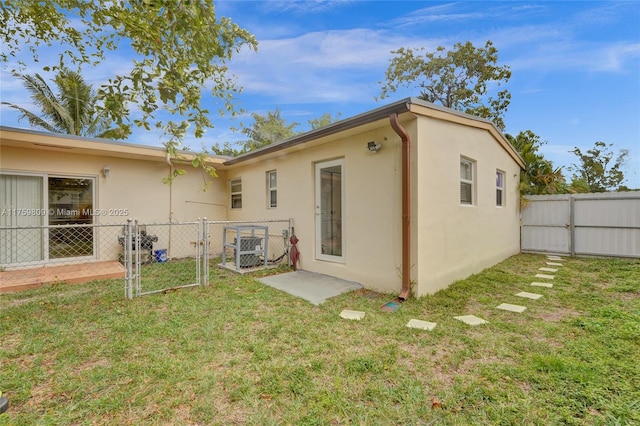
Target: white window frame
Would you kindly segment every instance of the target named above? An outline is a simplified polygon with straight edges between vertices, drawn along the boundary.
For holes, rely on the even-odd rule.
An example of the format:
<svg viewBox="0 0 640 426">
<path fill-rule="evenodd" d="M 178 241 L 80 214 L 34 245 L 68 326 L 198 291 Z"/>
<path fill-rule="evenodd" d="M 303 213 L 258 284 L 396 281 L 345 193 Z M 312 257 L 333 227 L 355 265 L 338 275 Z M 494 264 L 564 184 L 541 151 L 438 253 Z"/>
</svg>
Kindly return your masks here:
<svg viewBox="0 0 640 426">
<path fill-rule="evenodd" d="M 266 172 L 266 184 L 267 208 L 277 208 L 277 170 L 271 170 Z M 275 185 L 271 187 L 271 176 L 275 176 Z M 275 194 L 275 204 L 272 200 L 272 194 Z"/>
<path fill-rule="evenodd" d="M 476 163 L 474 160 L 461 156 L 460 159 L 460 168 L 464 164 L 468 164 L 470 169 L 470 179 L 464 178 L 460 173 L 460 188 L 462 188 L 462 185 L 470 185 L 470 195 L 471 199 L 469 203 L 462 200 L 462 189 L 460 192 L 460 198 L 459 196 L 460 205 L 465 206 L 475 206 L 476 204 Z"/>
<path fill-rule="evenodd" d="M 496 172 L 496 207 L 505 207 L 506 205 L 505 191 L 506 181 L 506 174 L 504 171 L 497 169 Z"/>
<path fill-rule="evenodd" d="M 242 209 L 242 179 L 243 178 L 239 177 L 238 178 L 234 178 L 229 180 L 230 204 L 230 209 L 237 210 Z M 239 194 L 239 204 L 241 204 L 237 207 L 234 206 L 234 196 L 238 196 Z M 233 186 L 238 183 L 240 184 L 240 190 L 234 192 L 233 190 Z"/>
</svg>

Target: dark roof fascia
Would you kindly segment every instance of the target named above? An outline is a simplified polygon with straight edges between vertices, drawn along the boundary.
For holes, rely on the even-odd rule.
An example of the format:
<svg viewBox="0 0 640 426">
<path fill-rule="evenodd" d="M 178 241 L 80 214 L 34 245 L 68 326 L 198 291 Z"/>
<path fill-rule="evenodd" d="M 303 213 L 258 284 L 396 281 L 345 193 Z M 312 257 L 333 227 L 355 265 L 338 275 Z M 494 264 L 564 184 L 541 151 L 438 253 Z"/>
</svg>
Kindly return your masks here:
<svg viewBox="0 0 640 426">
<path fill-rule="evenodd" d="M 304 133 L 275 144 L 270 145 L 247 153 L 224 162 L 225 166 L 236 164 L 284 149 L 298 145 L 327 136 L 351 129 L 386 118 L 393 113 L 403 113 L 409 111 L 409 105 L 415 100 L 411 98 L 407 98 L 402 100 L 355 116 L 347 119 L 336 122 L 327 126 Z"/>
</svg>

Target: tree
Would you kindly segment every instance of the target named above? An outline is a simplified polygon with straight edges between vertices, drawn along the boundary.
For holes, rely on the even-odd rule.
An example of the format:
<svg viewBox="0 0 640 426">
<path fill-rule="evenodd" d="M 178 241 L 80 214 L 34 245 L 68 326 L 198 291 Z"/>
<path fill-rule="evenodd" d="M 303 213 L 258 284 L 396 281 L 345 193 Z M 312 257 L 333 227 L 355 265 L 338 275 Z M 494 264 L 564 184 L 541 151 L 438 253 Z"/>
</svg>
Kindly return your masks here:
<svg viewBox="0 0 640 426">
<path fill-rule="evenodd" d="M 308 120 L 309 126 L 310 124 L 312 131 L 319 128 L 324 127 L 335 122 L 339 121 L 341 113 L 337 113 L 335 117 L 332 116 L 331 113 L 327 112 L 320 117 L 314 119 Z"/>
<path fill-rule="evenodd" d="M 574 150 L 569 151 L 577 156 L 579 160 L 579 164 L 574 164 L 569 168 L 573 173 L 571 189 L 577 192 L 599 192 L 614 191 L 620 188 L 625 179 L 624 174 L 621 168 L 624 164 L 629 154 L 628 150 L 624 149 L 619 150 L 617 157 L 611 150 L 613 144 L 607 144 L 601 141 L 596 141 L 593 148 L 587 150 L 585 154 L 576 146 Z"/>
<path fill-rule="evenodd" d="M 20 119 L 26 118 L 32 127 L 44 129 L 50 132 L 82 136 L 116 139 L 124 139 L 128 134 L 123 128 L 109 128 L 110 123 L 109 119 L 97 111 L 96 104 L 97 99 L 91 85 L 87 84 L 81 75 L 77 72 L 66 69 L 62 69 L 55 77 L 54 81 L 58 89 L 58 94 L 54 93 L 40 74 L 29 75 L 25 74 L 20 76 L 34 104 L 40 109 L 40 113 L 30 111 L 20 106 L 6 102 L 1 103 L 21 112 Z"/>
<path fill-rule="evenodd" d="M 252 113 L 253 122 L 251 126 L 245 126 L 241 124 L 241 128 L 237 130 L 249 137 L 249 139 L 239 142 L 240 148 L 235 148 L 231 143 L 227 142 L 222 145 L 216 143 L 212 148 L 212 152 L 218 155 L 229 156 L 237 156 L 263 147 L 271 144 L 280 142 L 302 133 L 294 129 L 300 124 L 296 122 L 291 123 L 287 123 L 285 119 L 281 117 L 281 111 L 277 108 L 273 111 L 269 111 L 264 115 L 256 113 Z M 340 113 L 333 117 L 330 113 L 326 113 L 318 118 L 308 120 L 310 126 L 312 130 L 328 125 L 338 120 Z"/>
<path fill-rule="evenodd" d="M 148 129 L 153 125 L 164 130 L 169 139 L 164 143 L 170 155 L 176 155 L 189 126 L 193 124 L 195 137 L 202 137 L 206 128 L 213 126 L 208 117 L 209 111 L 201 107 L 202 91 L 206 84 L 212 96 L 221 101 L 220 113 L 236 113 L 233 98 L 238 89 L 232 76 L 228 75 L 227 63 L 242 47 L 257 48 L 255 37 L 225 17 L 217 18 L 213 0 L 184 0 L 162 1 L 140 0 L 130 1 L 40 0 L 5 0 L 0 13 L 0 35 L 3 45 L 0 59 L 6 64 L 27 46 L 34 61 L 38 61 L 38 47 L 60 46 L 59 63 L 52 69 L 64 69 L 68 63 L 93 66 L 105 59 L 106 53 L 127 45 L 134 53 L 130 70 L 112 78 L 98 89 L 97 95 L 101 103 L 99 110 L 118 126 L 129 126 L 129 105 L 136 105 L 142 114 L 132 122 L 136 125 Z M 171 119 L 158 117 L 159 110 L 164 110 Z M 206 164 L 200 157 L 198 164 Z M 26 67 L 23 61 L 18 67 Z"/>
<path fill-rule="evenodd" d="M 439 46 L 435 52 L 429 52 L 422 48 L 417 49 L 401 48 L 390 53 L 394 55 L 385 74 L 386 82 L 382 84 L 381 98 L 387 97 L 390 92 L 395 92 L 400 86 L 417 87 L 420 91 L 419 98 L 430 102 L 492 120 L 499 129 L 504 130 L 503 115 L 509 105 L 511 94 L 506 90 L 498 91 L 495 98 L 487 95 L 489 82 L 494 82 L 498 86 L 510 80 L 511 74 L 508 66 L 497 66 L 498 54 L 491 41 L 487 41 L 484 48 L 475 48 L 471 42 L 455 44 L 452 50 L 446 52 L 444 46 Z"/>
<path fill-rule="evenodd" d="M 514 137 L 507 133 L 506 137 L 522 158 L 525 164 L 525 170 L 521 171 L 519 189 L 521 195 L 533 195 L 562 193 L 566 192 L 566 183 L 560 167 L 554 168 L 551 161 L 544 159 L 544 156 L 537 151 L 544 143 L 540 141 L 540 137 L 528 129 Z"/>
</svg>

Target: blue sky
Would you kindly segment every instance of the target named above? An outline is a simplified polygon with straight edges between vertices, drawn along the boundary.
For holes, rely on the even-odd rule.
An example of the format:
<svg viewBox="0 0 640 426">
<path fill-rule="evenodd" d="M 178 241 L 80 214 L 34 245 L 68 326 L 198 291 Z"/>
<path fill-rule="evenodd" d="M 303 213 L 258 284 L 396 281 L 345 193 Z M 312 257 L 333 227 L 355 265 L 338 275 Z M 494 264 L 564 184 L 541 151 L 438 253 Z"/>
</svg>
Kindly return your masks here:
<svg viewBox="0 0 640 426">
<path fill-rule="evenodd" d="M 386 99 L 376 101 L 392 51 L 400 47 L 434 49 L 440 45 L 450 48 L 456 43 L 470 41 L 479 48 L 489 39 L 498 50 L 500 64 L 510 66 L 512 77 L 506 87 L 513 95 L 505 120 L 507 134 L 530 129 L 548 143 L 541 150 L 556 166 L 566 166 L 578 160 L 570 151 L 576 146 L 585 151 L 597 141 L 613 143 L 615 151 L 624 148 L 630 150 L 630 158 L 624 169 L 628 187 L 640 188 L 640 1 L 602 2 L 583 1 L 559 2 L 532 2 L 332 1 L 313 1 L 221 1 L 216 3 L 219 16 L 226 16 L 255 35 L 259 43 L 258 52 L 242 51 L 229 64 L 244 91 L 236 98 L 246 113 L 265 113 L 278 107 L 286 121 L 301 123 L 297 130 L 307 130 L 309 120 L 328 112 L 346 118 L 418 93 L 409 89 L 396 92 Z M 187 139 L 192 150 L 218 142 L 241 140 L 243 136 L 230 130 L 241 122 L 250 123 L 246 117 L 232 120 L 211 115 L 215 128 L 208 131 L 203 140 Z M 114 73 L 126 70 L 127 55 L 115 53 L 97 69 L 85 74 L 96 87 Z M 21 84 L 2 71 L 1 99 L 30 107 Z M 160 146 L 159 135 L 137 130 L 129 141 Z M 27 121 L 18 122 L 16 113 L 2 106 L 1 125 L 27 127 Z"/>
</svg>

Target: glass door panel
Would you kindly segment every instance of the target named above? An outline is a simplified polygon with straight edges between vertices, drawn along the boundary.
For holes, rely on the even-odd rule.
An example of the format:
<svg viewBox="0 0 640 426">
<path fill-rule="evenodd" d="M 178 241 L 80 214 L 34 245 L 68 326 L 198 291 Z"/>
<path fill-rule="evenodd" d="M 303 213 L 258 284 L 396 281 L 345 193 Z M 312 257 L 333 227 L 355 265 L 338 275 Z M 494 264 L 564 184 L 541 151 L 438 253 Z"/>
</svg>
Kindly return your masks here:
<svg viewBox="0 0 640 426">
<path fill-rule="evenodd" d="M 344 257 L 343 248 L 343 197 L 344 193 L 343 168 L 343 159 L 316 164 L 316 257 L 325 260 L 341 261 Z"/>
<path fill-rule="evenodd" d="M 85 178 L 48 177 L 49 225 L 88 225 L 93 224 L 94 199 L 94 180 Z M 94 252 L 94 232 L 92 227 L 69 226 L 64 228 L 49 229 L 49 258 L 54 259 L 93 256 Z"/>
</svg>

